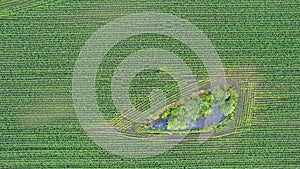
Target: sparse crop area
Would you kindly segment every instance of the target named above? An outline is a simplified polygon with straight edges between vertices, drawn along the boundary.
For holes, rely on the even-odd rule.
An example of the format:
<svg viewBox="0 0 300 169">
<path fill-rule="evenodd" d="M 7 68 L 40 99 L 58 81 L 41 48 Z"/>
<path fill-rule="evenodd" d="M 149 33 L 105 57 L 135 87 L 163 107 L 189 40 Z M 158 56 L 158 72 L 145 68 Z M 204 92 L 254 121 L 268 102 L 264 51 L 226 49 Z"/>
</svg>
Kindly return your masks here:
<svg viewBox="0 0 300 169">
<path fill-rule="evenodd" d="M 219 126 L 224 126 L 234 119 L 235 110 L 237 105 L 238 97 L 235 87 L 230 84 L 223 86 L 217 86 L 204 90 L 197 91 L 191 94 L 189 98 L 179 100 L 175 102 L 169 104 L 161 109 L 162 113 L 153 113 L 156 114 L 160 114 L 156 117 L 150 114 L 150 117 L 147 117 L 148 123 L 140 124 L 135 124 L 134 128 L 136 132 L 141 133 L 145 133 L 149 132 L 153 133 L 153 131 L 157 133 L 164 132 L 170 132 L 186 130 L 196 130 L 199 132 L 203 131 L 200 129 L 206 128 L 206 130 L 221 127 Z M 123 124 L 121 121 L 117 124 Z"/>
</svg>

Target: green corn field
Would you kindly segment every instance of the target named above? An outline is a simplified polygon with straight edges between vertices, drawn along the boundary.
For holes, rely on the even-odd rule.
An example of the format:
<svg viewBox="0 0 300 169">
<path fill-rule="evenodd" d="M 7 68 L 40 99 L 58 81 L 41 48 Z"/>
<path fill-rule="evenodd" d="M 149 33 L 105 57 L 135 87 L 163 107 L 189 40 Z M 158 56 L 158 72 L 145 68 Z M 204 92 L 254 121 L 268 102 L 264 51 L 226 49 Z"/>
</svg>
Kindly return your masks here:
<svg viewBox="0 0 300 169">
<path fill-rule="evenodd" d="M 200 168 L 300 168 L 300 2 L 296 0 L 259 1 L 191 0 L 154 1 L 136 0 L 121 1 L 105 0 L 94 1 L 64 0 L 26 1 L 22 0 L 0 0 L 0 7 L 0 168 Z M 214 132 L 204 143 L 199 141 L 199 134 L 190 132 L 186 137 L 173 147 L 164 152 L 154 156 L 142 158 L 132 158 L 115 154 L 95 143 L 89 136 L 81 124 L 76 113 L 72 83 L 76 61 L 88 39 L 103 26 L 119 18 L 132 14 L 145 12 L 166 13 L 185 19 L 200 29 L 212 43 L 223 65 L 227 83 L 235 84 L 238 95 L 238 101 L 233 120 L 222 128 Z M 173 53 L 187 64 L 194 76 L 200 89 L 206 90 L 211 79 L 202 61 L 188 46 L 177 39 L 153 33 L 146 33 L 133 36 L 121 41 L 110 49 L 101 62 L 95 76 L 95 92 L 98 108 L 108 121 L 117 121 L 118 125 L 126 128 L 130 122 L 119 118 L 120 113 L 113 102 L 111 90 L 114 73 L 125 58 L 136 51 L 152 48 L 159 48 Z M 181 98 L 179 84 L 167 72 L 155 69 L 146 69 L 136 74 L 130 83 L 128 98 L 136 109 L 142 112 L 151 107 L 151 92 L 157 88 L 165 94 L 167 103 L 171 103 Z"/>
</svg>

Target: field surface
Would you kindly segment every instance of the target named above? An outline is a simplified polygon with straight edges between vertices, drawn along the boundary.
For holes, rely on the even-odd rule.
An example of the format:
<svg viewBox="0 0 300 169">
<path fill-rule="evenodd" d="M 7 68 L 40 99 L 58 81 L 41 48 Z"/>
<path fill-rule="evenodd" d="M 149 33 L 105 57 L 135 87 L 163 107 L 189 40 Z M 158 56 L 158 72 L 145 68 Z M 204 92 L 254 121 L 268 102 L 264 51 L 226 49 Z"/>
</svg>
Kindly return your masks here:
<svg viewBox="0 0 300 169">
<path fill-rule="evenodd" d="M 95 1 L 64 0 L 52 1 L 16 1 L 0 0 L 0 7 L 0 168 L 62 168 L 66 167 L 83 168 L 299 168 L 300 154 L 300 10 L 300 2 L 295 0 L 277 1 L 229 1 L 165 1 L 161 0 L 151 1 L 111 1 L 107 0 Z M 224 67 L 226 78 L 238 83 L 239 103 L 235 125 L 223 131 L 218 131 L 204 143 L 199 143 L 196 135 L 189 135 L 173 148 L 157 156 L 146 158 L 129 158 L 116 155 L 96 145 L 86 134 L 79 122 L 74 107 L 72 91 L 73 70 L 80 51 L 87 40 L 102 26 L 120 17 L 141 12 L 169 13 L 185 19 L 198 27 L 210 40 L 218 53 Z M 102 62 L 96 76 L 96 92 L 99 109 L 106 114 L 108 119 L 114 119 L 116 110 L 110 92 L 110 80 L 119 63 L 128 55 L 140 49 L 157 47 L 171 51 L 183 59 L 194 73 L 200 86 L 210 81 L 202 63 L 188 48 L 178 41 L 165 36 L 150 34 L 145 34 L 128 38 L 112 48 Z M 131 82 L 130 99 L 141 112 L 149 106 L 149 92 L 153 89 L 158 88 L 167 93 L 167 103 L 177 101 L 179 88 L 175 81 L 165 73 L 154 70 L 146 70 L 139 73 Z"/>
</svg>

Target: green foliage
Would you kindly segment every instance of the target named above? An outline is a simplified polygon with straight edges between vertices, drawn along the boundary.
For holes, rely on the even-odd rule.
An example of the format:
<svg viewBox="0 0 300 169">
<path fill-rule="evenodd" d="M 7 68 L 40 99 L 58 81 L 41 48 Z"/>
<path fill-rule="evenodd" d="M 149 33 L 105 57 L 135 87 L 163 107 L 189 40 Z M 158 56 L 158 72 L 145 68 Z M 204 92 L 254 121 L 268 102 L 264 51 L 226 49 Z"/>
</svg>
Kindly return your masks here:
<svg viewBox="0 0 300 169">
<path fill-rule="evenodd" d="M 212 113 L 214 104 L 212 103 L 214 99 L 216 105 L 220 106 L 220 111 L 226 116 L 232 115 L 234 111 L 237 104 L 237 93 L 233 85 L 227 84 L 224 87 L 224 89 L 219 86 L 215 86 L 210 94 L 207 89 L 202 95 L 194 97 L 189 98 L 184 101 L 184 105 L 175 104 L 169 107 L 165 110 L 163 112 L 159 117 L 164 118 L 170 117 L 168 121 L 168 130 L 181 130 L 186 128 L 187 118 L 191 123 L 195 123 L 197 118 L 202 117 L 208 117 Z M 229 118 L 232 119 L 234 118 Z"/>
<path fill-rule="evenodd" d="M 229 102 L 226 102 L 224 106 L 220 107 L 221 112 L 226 116 L 227 116 L 232 113 L 235 109 L 235 107 L 233 106 L 234 105 Z"/>
<path fill-rule="evenodd" d="M 180 106 L 179 104 L 175 104 L 171 106 L 170 106 L 165 110 L 163 112 L 160 117 L 163 118 L 167 118 L 167 116 L 172 114 L 172 116 L 177 116 L 180 110 Z"/>
<path fill-rule="evenodd" d="M 237 93 L 233 86 L 231 84 L 227 84 L 224 87 L 224 89 L 220 87 L 222 86 L 216 86 L 213 88 L 212 95 L 214 100 L 218 106 L 219 106 L 222 113 L 227 116 L 232 113 L 233 113 L 237 104 Z"/>
<path fill-rule="evenodd" d="M 216 100 L 216 104 L 220 106 L 223 106 L 225 104 L 225 100 L 229 98 L 227 97 L 230 97 L 230 93 L 229 92 L 224 90 L 221 86 L 216 86 L 213 88 L 212 95 L 215 102 Z"/>
<path fill-rule="evenodd" d="M 205 117 L 206 117 L 212 112 L 211 103 L 211 96 L 209 95 L 205 95 L 207 96 L 203 96 L 199 97 L 199 114 Z M 210 99 L 207 99 L 208 98 Z"/>
<path fill-rule="evenodd" d="M 182 106 L 177 116 L 175 117 L 171 117 L 171 118 L 168 122 L 168 129 L 171 130 L 182 130 L 186 128 L 186 118 L 185 111 L 183 107 Z"/>
<path fill-rule="evenodd" d="M 199 103 L 197 98 L 193 99 L 189 99 L 185 102 L 185 106 L 183 107 L 184 111 L 185 115 L 186 113 L 186 118 L 188 118 L 193 122 L 195 122 L 197 117 L 199 117 Z"/>
</svg>

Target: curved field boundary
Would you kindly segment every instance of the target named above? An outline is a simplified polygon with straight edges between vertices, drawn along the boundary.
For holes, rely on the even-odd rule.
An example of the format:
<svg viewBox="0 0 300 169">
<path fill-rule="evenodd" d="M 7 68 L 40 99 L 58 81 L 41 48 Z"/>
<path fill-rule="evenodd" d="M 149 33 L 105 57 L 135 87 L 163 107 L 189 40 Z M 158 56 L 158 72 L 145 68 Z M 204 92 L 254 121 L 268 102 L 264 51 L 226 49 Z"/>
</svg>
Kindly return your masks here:
<svg viewBox="0 0 300 169">
<path fill-rule="evenodd" d="M 252 85 L 247 82 L 243 81 L 240 81 L 236 79 L 233 79 L 229 78 L 231 79 L 226 79 L 226 82 L 235 86 L 238 94 L 238 101 L 234 118 L 231 122 L 224 127 L 220 129 L 217 129 L 212 136 L 213 137 L 222 137 L 227 135 L 231 135 L 239 131 L 237 129 L 244 128 L 242 129 L 249 128 L 251 124 L 252 111 L 252 107 L 254 103 L 253 90 L 253 89 Z M 191 138 L 198 137 L 200 133 L 191 133 L 187 136 Z M 205 85 L 200 88 L 206 88 L 210 85 L 209 84 L 205 84 Z"/>
<path fill-rule="evenodd" d="M 252 111 L 251 109 L 253 104 L 253 89 L 251 85 L 247 82 L 240 81 L 231 79 L 227 79 L 231 84 L 236 83 L 235 86 L 237 87 L 238 95 L 239 95 L 238 102 L 235 115 L 234 120 L 230 123 L 224 129 L 218 130 L 215 132 L 214 136 L 220 136 L 229 135 L 235 132 L 239 132 L 236 130 L 242 128 L 244 129 L 250 127 L 251 123 Z"/>
<path fill-rule="evenodd" d="M 243 105 L 244 100 L 243 98 L 247 93 L 244 92 L 244 90 L 241 90 L 238 80 L 232 79 L 226 79 L 226 82 L 233 85 L 236 89 L 238 94 L 238 98 L 239 98 L 234 119 L 221 130 L 219 130 L 213 135 L 222 135 L 227 134 L 232 132 L 235 127 L 237 123 L 241 118 L 241 114 L 243 114 L 244 110 L 244 103 Z M 120 118 L 118 115 L 118 117 L 114 118 L 113 122 L 113 126 L 118 128 L 118 130 L 123 131 L 128 135 L 132 135 L 135 131 L 135 129 L 130 127 L 134 124 L 125 118 L 120 116 Z M 206 82 L 200 86 L 198 91 L 192 92 L 191 97 L 203 94 L 207 89 L 211 87 L 211 86 L 210 82 Z M 183 100 L 179 100 L 169 104 L 162 108 L 159 112 L 160 112 L 171 106 L 175 104 L 183 104 Z M 190 133 L 189 135 L 193 136 L 198 135 L 201 131 L 194 133 Z M 145 133 L 145 135 L 150 134 L 156 134 L 154 133 Z M 206 132 L 201 132 L 204 133 Z"/>
</svg>

